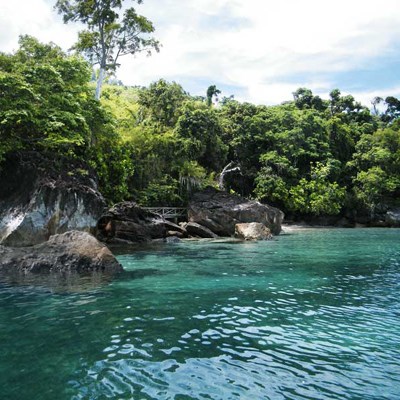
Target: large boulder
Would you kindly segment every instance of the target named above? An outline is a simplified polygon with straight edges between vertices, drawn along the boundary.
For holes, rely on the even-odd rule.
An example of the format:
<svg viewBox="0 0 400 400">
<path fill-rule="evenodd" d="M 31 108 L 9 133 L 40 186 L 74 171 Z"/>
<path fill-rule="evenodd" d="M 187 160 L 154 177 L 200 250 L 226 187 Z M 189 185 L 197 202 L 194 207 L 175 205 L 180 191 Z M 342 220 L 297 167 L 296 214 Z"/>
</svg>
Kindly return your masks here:
<svg viewBox="0 0 400 400">
<path fill-rule="evenodd" d="M 0 244 L 11 246 L 30 246 L 44 242 L 52 235 L 72 230 L 80 230 L 90 232 L 94 232 L 97 222 L 105 207 L 105 201 L 98 191 L 94 180 L 86 176 L 74 177 L 67 174 L 61 176 L 42 168 L 40 163 L 27 157 L 26 163 L 16 158 L 6 161 L 2 167 L 0 178 Z"/>
<path fill-rule="evenodd" d="M 246 240 L 268 240 L 272 239 L 272 235 L 270 229 L 265 226 L 264 224 L 256 222 L 250 223 L 241 223 L 235 225 L 235 237 Z"/>
<path fill-rule="evenodd" d="M 156 239 L 166 238 L 173 232 L 180 236 L 184 237 L 188 236 L 186 230 L 178 225 L 164 219 L 161 215 L 145 209 L 139 206 L 134 202 L 123 202 L 115 205 L 102 215 L 97 224 L 98 238 L 101 240 L 112 243 L 125 242 L 144 242 Z"/>
<path fill-rule="evenodd" d="M 101 272 L 107 274 L 113 274 L 123 271 L 122 267 L 115 258 L 108 248 L 89 233 L 80 231 L 70 231 L 63 234 L 58 234 L 50 237 L 48 241 L 44 243 L 29 247 L 19 247 L 15 248 L 3 246 L 0 246 L 0 271 L 31 273 L 70 272 L 74 272 L 84 274 L 95 272 Z"/>
<path fill-rule="evenodd" d="M 197 223 L 208 228 L 212 231 L 220 236 L 233 236 L 235 232 L 235 224 L 242 223 L 258 222 L 263 224 L 270 229 L 273 234 L 279 234 L 281 230 L 281 225 L 284 217 L 284 213 L 278 209 L 261 203 L 257 201 L 250 200 L 209 187 L 205 190 L 195 193 L 189 205 L 188 213 L 189 221 Z"/>
</svg>

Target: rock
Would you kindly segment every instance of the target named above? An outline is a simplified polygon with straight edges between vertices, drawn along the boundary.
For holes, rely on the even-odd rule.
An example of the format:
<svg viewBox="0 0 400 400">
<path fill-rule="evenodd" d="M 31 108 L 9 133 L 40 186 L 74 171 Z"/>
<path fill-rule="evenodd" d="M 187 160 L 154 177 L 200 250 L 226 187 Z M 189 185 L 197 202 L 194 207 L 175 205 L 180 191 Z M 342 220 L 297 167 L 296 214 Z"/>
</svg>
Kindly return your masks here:
<svg viewBox="0 0 400 400">
<path fill-rule="evenodd" d="M 387 211 L 386 213 L 385 220 L 388 225 L 394 227 L 400 227 L 400 208 L 396 208 L 398 209 L 392 209 Z"/>
<path fill-rule="evenodd" d="M 163 239 L 169 236 L 175 236 L 181 238 L 185 238 L 189 235 L 186 229 L 165 219 L 160 215 L 145 209 L 139 206 L 134 202 L 123 202 L 115 205 L 100 217 L 97 226 L 99 240 L 110 242 L 119 242 L 123 241 L 132 242 L 144 242 L 156 239 Z"/>
<path fill-rule="evenodd" d="M 186 225 L 186 229 L 189 235 L 202 238 L 216 238 L 219 236 L 206 227 L 194 222 L 190 222 Z"/>
<path fill-rule="evenodd" d="M 89 178 L 75 179 L 68 177 L 50 176 L 45 172 L 34 166 L 13 159 L 6 162 L 2 167 L 2 172 L 0 182 L 0 244 L 11 246 L 28 246 L 38 244 L 48 240 L 50 236 L 59 233 L 63 233 L 70 230 L 80 230 L 90 232 L 94 232 L 98 219 L 104 210 L 105 202 L 102 196 L 97 190 L 95 182 Z"/>
<path fill-rule="evenodd" d="M 164 219 L 164 225 L 167 230 L 168 230 L 167 235 L 168 236 L 179 236 L 180 238 L 184 238 L 188 237 L 188 233 L 184 225 L 172 223 L 173 222 Z M 170 234 L 170 232 L 174 232 L 174 234 Z"/>
<path fill-rule="evenodd" d="M 272 235 L 270 229 L 261 223 L 253 222 L 251 223 L 241 223 L 235 225 L 235 237 L 246 240 L 268 240 L 272 239 Z"/>
<path fill-rule="evenodd" d="M 44 243 L 29 247 L 21 247 L 15 248 L 0 246 L 0 270 L 4 271 L 29 273 L 70 272 L 76 272 L 82 274 L 97 272 L 108 274 L 120 273 L 123 269 L 108 248 L 89 233 L 80 231 L 70 231 L 63 234 L 58 234 L 50 237 L 48 241 Z"/>
<path fill-rule="evenodd" d="M 273 234 L 279 234 L 284 216 L 284 213 L 278 209 L 252 200 L 248 200 L 239 196 L 219 191 L 209 186 L 205 190 L 195 193 L 189 205 L 188 215 L 190 222 L 194 222 L 208 228 L 213 232 L 221 236 L 233 236 L 235 232 L 235 224 L 242 223 L 258 222 L 263 224 L 270 229 Z"/>
<path fill-rule="evenodd" d="M 167 231 L 166 225 L 171 227 L 161 216 L 150 211 L 143 209 L 134 202 L 123 202 L 115 205 L 104 214 L 100 218 L 97 225 L 98 231 L 98 239 L 109 242 L 121 240 L 132 242 L 144 242 L 160 238 L 165 238 Z M 179 226 L 173 224 L 174 229 L 181 231 Z"/>
</svg>

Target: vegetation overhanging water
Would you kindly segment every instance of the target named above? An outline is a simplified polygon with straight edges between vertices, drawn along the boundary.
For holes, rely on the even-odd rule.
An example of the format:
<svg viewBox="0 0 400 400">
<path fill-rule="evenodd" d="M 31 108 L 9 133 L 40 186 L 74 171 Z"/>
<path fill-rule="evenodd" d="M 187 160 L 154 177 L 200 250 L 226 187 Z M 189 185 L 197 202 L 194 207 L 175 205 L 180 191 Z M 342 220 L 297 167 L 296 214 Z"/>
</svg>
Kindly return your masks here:
<svg viewBox="0 0 400 400">
<path fill-rule="evenodd" d="M 280 236 L 272 241 L 235 243 L 201 241 L 143 247 L 130 252 L 122 251 L 118 258 L 128 271 L 111 284 L 86 291 L 68 293 L 54 292 L 45 287 L 0 284 L 0 384 L 4 398 L 17 399 L 281 399 L 396 399 L 400 390 L 400 299 L 400 229 L 308 229 Z"/>
</svg>

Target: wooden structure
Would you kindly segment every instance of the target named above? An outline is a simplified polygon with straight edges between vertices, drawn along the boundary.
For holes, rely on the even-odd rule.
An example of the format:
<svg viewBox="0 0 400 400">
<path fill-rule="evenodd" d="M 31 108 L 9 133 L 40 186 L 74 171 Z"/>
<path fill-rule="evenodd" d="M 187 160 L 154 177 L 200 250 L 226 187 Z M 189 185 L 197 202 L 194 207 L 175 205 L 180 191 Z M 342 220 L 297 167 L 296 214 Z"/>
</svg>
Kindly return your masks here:
<svg viewBox="0 0 400 400">
<path fill-rule="evenodd" d="M 150 211 L 154 213 L 160 214 L 163 218 L 176 220 L 179 218 L 187 218 L 187 208 L 179 207 L 141 207 L 144 209 Z"/>
</svg>

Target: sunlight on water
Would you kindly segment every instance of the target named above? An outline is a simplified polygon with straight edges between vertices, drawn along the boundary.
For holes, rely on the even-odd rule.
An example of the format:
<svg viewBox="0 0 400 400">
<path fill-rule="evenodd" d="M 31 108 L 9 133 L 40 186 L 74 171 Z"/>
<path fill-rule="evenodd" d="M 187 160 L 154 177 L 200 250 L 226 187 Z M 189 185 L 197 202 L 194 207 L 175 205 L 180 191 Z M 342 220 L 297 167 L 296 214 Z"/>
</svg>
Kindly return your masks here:
<svg viewBox="0 0 400 400">
<path fill-rule="evenodd" d="M 400 230 L 391 229 L 310 229 L 283 235 L 269 242 L 228 243 L 204 241 L 145 247 L 120 251 L 118 258 L 127 271 L 111 284 L 75 293 L 57 293 L 44 286 L 0 284 L 0 384 L 4 398 L 11 399 L 330 399 L 399 399 L 400 389 Z"/>
</svg>

